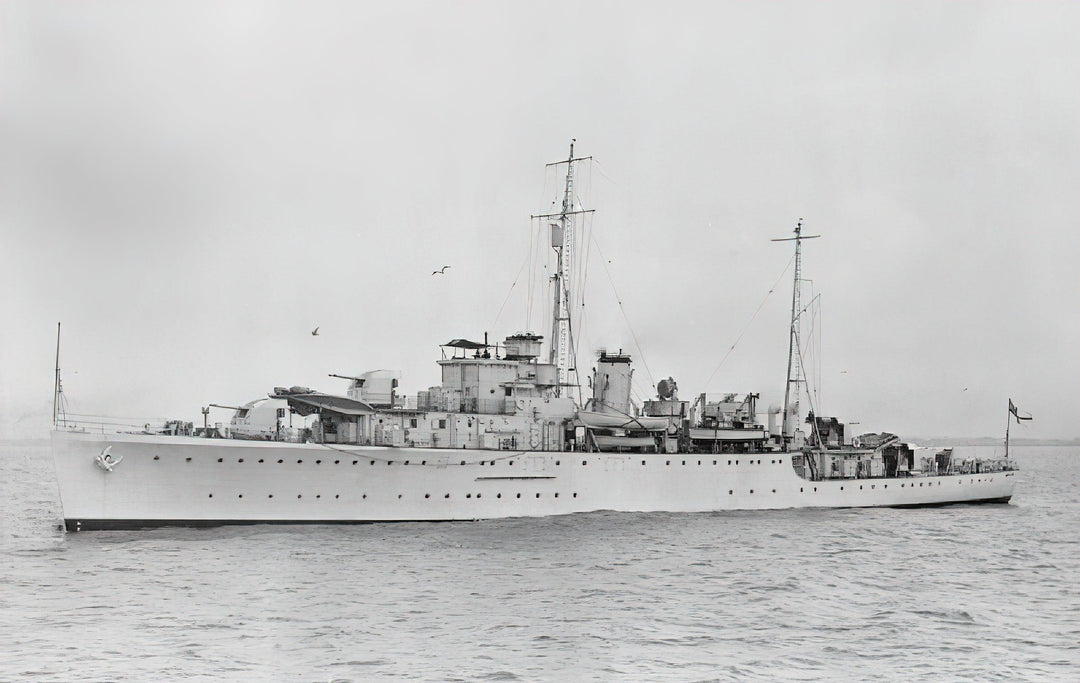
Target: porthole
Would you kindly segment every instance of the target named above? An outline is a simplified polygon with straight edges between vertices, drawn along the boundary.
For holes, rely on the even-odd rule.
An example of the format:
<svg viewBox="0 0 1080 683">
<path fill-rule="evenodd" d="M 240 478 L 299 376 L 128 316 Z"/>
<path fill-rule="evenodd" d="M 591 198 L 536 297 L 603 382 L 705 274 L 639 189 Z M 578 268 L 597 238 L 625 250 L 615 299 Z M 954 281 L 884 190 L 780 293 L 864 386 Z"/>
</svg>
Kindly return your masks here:
<svg viewBox="0 0 1080 683">
<path fill-rule="evenodd" d="M 646 461 L 644 460 L 642 460 L 641 463 L 642 466 L 644 466 L 646 465 Z"/>
<path fill-rule="evenodd" d="M 244 462 L 244 458 L 239 458 L 238 461 L 239 463 L 243 463 Z"/>
<path fill-rule="evenodd" d="M 402 499 L 402 494 L 399 493 L 397 497 L 399 500 Z"/>
<path fill-rule="evenodd" d="M 497 493 L 496 497 L 498 498 L 496 499 L 501 499 L 501 493 Z"/>
<path fill-rule="evenodd" d="M 555 494 L 554 492 L 554 497 L 557 498 L 559 497 L 559 493 L 557 491 Z"/>
<path fill-rule="evenodd" d="M 238 494 L 238 498 L 243 498 L 243 494 Z"/>
<path fill-rule="evenodd" d="M 535 494 L 535 496 L 538 500 L 541 496 L 541 495 L 539 492 Z"/>
<path fill-rule="evenodd" d="M 421 464 L 424 465 L 426 465 L 426 460 L 423 460 Z"/>
<path fill-rule="evenodd" d="M 729 495 L 733 495 L 733 490 L 729 490 Z"/>
<path fill-rule="evenodd" d="M 273 494 L 269 494 L 268 497 L 272 499 L 273 498 Z"/>
<path fill-rule="evenodd" d="M 339 494 L 335 494 L 335 499 L 339 499 L 340 497 L 340 495 Z"/>
<path fill-rule="evenodd" d="M 387 466 L 391 466 L 393 463 L 393 461 L 391 460 L 387 460 L 389 461 L 386 461 Z"/>
<path fill-rule="evenodd" d="M 713 460 L 712 463 L 714 466 L 718 464 L 718 462 L 717 460 Z"/>
<path fill-rule="evenodd" d="M 321 494 L 317 494 L 316 497 L 316 499 L 321 499 Z"/>
<path fill-rule="evenodd" d="M 448 493 L 447 492 L 444 496 L 444 498 L 448 499 L 450 498 L 450 494 Z"/>
<path fill-rule="evenodd" d="M 817 490 L 817 487 L 814 487 L 813 490 L 815 492 L 817 492 L 818 488 Z"/>
<path fill-rule="evenodd" d="M 187 462 L 189 462 L 193 459 L 190 457 L 186 457 L 185 460 Z"/>
<path fill-rule="evenodd" d="M 583 460 L 582 463 L 583 466 L 586 466 L 587 464 L 587 460 Z"/>
<path fill-rule="evenodd" d="M 322 461 L 320 460 L 316 460 L 316 463 L 317 465 L 321 464 Z"/>
<path fill-rule="evenodd" d="M 802 487 L 800 487 L 800 492 L 804 492 L 804 488 Z"/>
<path fill-rule="evenodd" d="M 467 499 L 471 499 L 472 498 L 472 494 L 471 493 L 467 493 L 466 496 Z"/>
<path fill-rule="evenodd" d="M 466 461 L 462 460 L 461 462 L 460 460 L 460 465 L 463 466 L 466 464 Z"/>
<path fill-rule="evenodd" d="M 842 486 L 840 486 L 840 490 L 843 491 L 844 489 L 844 487 Z"/>
<path fill-rule="evenodd" d="M 214 497 L 213 496 L 213 494 L 211 493 L 207 496 L 210 498 Z"/>
<path fill-rule="evenodd" d="M 684 466 L 686 465 L 686 461 L 684 460 L 682 460 L 682 465 Z"/>
<path fill-rule="evenodd" d="M 729 461 L 728 459 L 727 464 L 729 467 L 732 463 L 732 461 L 730 460 Z"/>
<path fill-rule="evenodd" d="M 755 490 L 751 489 L 749 491 L 750 494 L 753 494 Z"/>
<path fill-rule="evenodd" d="M 366 493 L 364 494 L 362 494 L 362 499 L 366 500 L 367 496 L 366 497 Z"/>
<path fill-rule="evenodd" d="M 739 460 L 735 460 L 735 464 L 736 466 L 739 465 Z"/>
<path fill-rule="evenodd" d="M 352 465 L 357 465 L 358 463 L 358 461 L 357 460 L 353 460 L 352 463 Z"/>
<path fill-rule="evenodd" d="M 153 460 L 159 460 L 160 458 L 160 456 L 156 455 L 153 458 Z"/>
<path fill-rule="evenodd" d="M 258 463 L 264 463 L 264 459 L 260 458 L 258 461 Z"/>
<path fill-rule="evenodd" d="M 902 483 L 901 486 L 902 488 L 907 486 L 905 485 L 907 484 Z"/>
<path fill-rule="evenodd" d="M 370 460 L 372 461 L 369 461 L 369 465 L 373 466 L 375 465 L 375 461 L 374 460 Z"/>
<path fill-rule="evenodd" d="M 782 464 L 783 463 L 782 459 L 780 459 L 777 462 L 778 464 Z"/>
<path fill-rule="evenodd" d="M 283 463 L 283 459 L 278 459 L 277 462 L 278 464 L 282 464 Z"/>
<path fill-rule="evenodd" d="M 335 465 L 340 464 L 340 460 L 335 460 L 334 463 Z"/>
<path fill-rule="evenodd" d="M 297 500 L 298 499 L 302 498 L 302 494 L 298 494 L 297 496 Z"/>
<path fill-rule="evenodd" d="M 481 498 L 481 493 L 477 493 L 476 496 L 477 499 Z"/>
<path fill-rule="evenodd" d="M 859 488 L 861 490 L 863 490 L 863 485 L 860 485 Z"/>
<path fill-rule="evenodd" d="M 771 460 L 771 464 L 775 464 L 775 460 Z"/>
<path fill-rule="evenodd" d="M 703 461 L 699 460 L 697 462 L 698 466 L 701 466 L 702 462 Z"/>
<path fill-rule="evenodd" d="M 408 466 L 410 462 L 411 461 L 408 460 L 404 461 L 403 465 Z"/>
<path fill-rule="evenodd" d="M 508 463 L 511 467 L 514 463 L 514 462 L 515 461 L 512 460 L 508 461 Z"/>
<path fill-rule="evenodd" d="M 297 462 L 297 464 L 302 464 L 303 460 L 302 459 L 298 459 Z"/>
<path fill-rule="evenodd" d="M 556 460 L 555 463 L 556 466 L 560 466 L 561 465 L 561 461 L 560 460 Z"/>
<path fill-rule="evenodd" d="M 520 499 L 521 497 L 521 493 L 517 493 L 516 496 L 516 498 Z"/>
<path fill-rule="evenodd" d="M 670 466 L 670 462 L 672 461 L 668 460 L 664 463 L 669 466 Z"/>
<path fill-rule="evenodd" d="M 218 458 L 217 461 L 218 462 L 220 463 L 223 462 L 223 458 Z"/>
<path fill-rule="evenodd" d="M 772 493 L 776 493 L 776 489 L 772 489 Z"/>
<path fill-rule="evenodd" d="M 424 499 L 429 499 L 430 497 L 430 493 L 425 493 L 424 497 L 426 498 Z"/>
<path fill-rule="evenodd" d="M 576 492 L 572 494 L 572 496 L 573 498 L 577 498 L 578 494 Z"/>
</svg>

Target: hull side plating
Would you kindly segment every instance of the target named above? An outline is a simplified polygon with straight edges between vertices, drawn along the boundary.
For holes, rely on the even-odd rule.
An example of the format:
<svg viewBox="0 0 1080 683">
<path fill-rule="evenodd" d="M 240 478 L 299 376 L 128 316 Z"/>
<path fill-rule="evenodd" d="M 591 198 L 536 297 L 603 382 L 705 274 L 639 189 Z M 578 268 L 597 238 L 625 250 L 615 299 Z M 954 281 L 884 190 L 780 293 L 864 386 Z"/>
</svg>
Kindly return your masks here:
<svg viewBox="0 0 1080 683">
<path fill-rule="evenodd" d="M 401 521 L 444 521 L 557 515 L 603 510 L 638 512 L 693 512 L 823 507 L 915 507 L 957 503 L 1008 502 L 1013 492 L 1015 472 L 875 479 L 804 480 L 792 468 L 789 453 L 721 454 L 637 454 L 430 449 L 319 445 L 138 435 L 56 432 L 51 435 L 65 522 L 69 530 L 262 523 L 351 523 Z M 110 472 L 95 464 L 95 458 L 107 449 L 116 464 Z"/>
</svg>

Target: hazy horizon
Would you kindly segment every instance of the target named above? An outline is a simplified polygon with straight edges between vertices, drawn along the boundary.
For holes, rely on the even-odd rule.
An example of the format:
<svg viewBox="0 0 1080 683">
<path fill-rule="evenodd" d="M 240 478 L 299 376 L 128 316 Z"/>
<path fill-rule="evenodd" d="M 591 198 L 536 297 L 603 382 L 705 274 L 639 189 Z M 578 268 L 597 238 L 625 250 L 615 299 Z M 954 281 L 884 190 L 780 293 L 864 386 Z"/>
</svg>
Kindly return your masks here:
<svg viewBox="0 0 1080 683">
<path fill-rule="evenodd" d="M 0 279 L 6 295 L 0 304 L 0 437 L 47 428 L 52 401 L 56 322 L 63 321 L 61 358 L 66 396 L 73 412 L 201 421 L 200 406 L 244 403 L 284 384 L 344 393 L 346 383 L 326 376 L 396 368 L 409 395 L 439 383 L 438 345 L 456 337 L 499 339 L 528 327 L 548 337 L 540 303 L 529 309 L 519 274 L 533 239 L 529 216 L 549 208 L 557 189 L 544 164 L 565 158 L 570 140 L 596 163 L 581 180 L 582 200 L 597 212 L 590 229 L 604 258 L 590 267 L 581 353 L 622 347 L 634 355 L 639 397 L 663 377 L 676 377 L 684 400 L 705 392 L 762 392 L 761 407 L 782 402 L 790 299 L 790 244 L 771 244 L 804 218 L 806 232 L 823 235 L 804 247 L 804 274 L 822 303 L 812 332 L 821 411 L 870 432 L 1004 436 L 1008 398 L 1036 418 L 1011 431 L 1016 438 L 1071 439 L 1080 435 L 1080 224 L 1080 52 L 1074 37 L 1080 6 L 1068 2 L 647 3 L 97 3 L 7 2 L 0 5 Z"/>
</svg>

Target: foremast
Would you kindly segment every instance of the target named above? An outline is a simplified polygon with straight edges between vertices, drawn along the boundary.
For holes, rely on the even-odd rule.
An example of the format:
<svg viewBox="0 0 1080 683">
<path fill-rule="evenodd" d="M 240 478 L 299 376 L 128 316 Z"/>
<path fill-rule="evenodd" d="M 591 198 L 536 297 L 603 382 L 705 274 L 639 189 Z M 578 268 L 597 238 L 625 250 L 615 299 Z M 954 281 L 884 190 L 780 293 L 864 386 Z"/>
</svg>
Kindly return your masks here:
<svg viewBox="0 0 1080 683">
<path fill-rule="evenodd" d="M 589 213 L 591 209 L 574 210 L 574 164 L 593 157 L 574 157 L 574 146 L 576 139 L 571 140 L 568 160 L 547 164 L 548 167 L 565 164 L 567 168 L 560 212 L 533 216 L 533 218 L 550 219 L 551 245 L 556 254 L 557 262 L 555 272 L 552 276 L 553 288 L 552 329 L 549 362 L 555 366 L 556 375 L 555 396 L 562 396 L 564 387 L 576 386 L 577 382 L 571 380 L 571 374 L 576 372 L 572 331 L 571 314 L 573 310 L 571 284 L 574 280 L 576 234 L 575 215 Z"/>
</svg>

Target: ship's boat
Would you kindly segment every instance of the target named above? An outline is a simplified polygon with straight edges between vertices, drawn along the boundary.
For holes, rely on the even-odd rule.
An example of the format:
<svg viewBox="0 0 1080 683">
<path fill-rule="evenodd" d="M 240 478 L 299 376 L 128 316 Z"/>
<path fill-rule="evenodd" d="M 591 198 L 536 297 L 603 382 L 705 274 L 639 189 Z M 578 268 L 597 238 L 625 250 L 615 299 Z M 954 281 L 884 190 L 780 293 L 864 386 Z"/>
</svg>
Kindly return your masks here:
<svg viewBox="0 0 1080 683">
<path fill-rule="evenodd" d="M 768 427 L 758 420 L 755 393 L 700 395 L 692 402 L 679 399 L 675 378 L 658 381 L 653 399 L 633 401 L 633 362 L 629 353 L 600 351 L 585 388 L 577 375 L 578 348 L 573 333 L 575 255 L 583 252 L 579 220 L 592 212 L 574 203 L 574 167 L 588 159 L 575 157 L 572 143 L 568 159 L 556 165 L 565 172 L 561 210 L 532 217 L 547 222 L 554 259 L 551 339 L 530 331 L 512 333 L 497 343 L 458 338 L 441 345 L 441 383 L 408 396 L 400 391 L 398 372 L 383 370 L 334 377 L 350 381 L 344 395 L 298 386 L 276 386 L 268 395 L 234 407 L 230 424 L 193 428 L 191 422 L 171 421 L 162 429 L 107 430 L 66 414 L 60 382 L 58 339 L 52 446 L 67 530 L 251 523 L 341 523 L 416 520 L 451 520 L 565 514 L 598 510 L 691 512 L 802 507 L 916 506 L 966 502 L 1007 502 L 1013 493 L 1015 468 L 1011 460 L 957 460 L 946 450 L 921 456 L 893 435 L 850 437 L 839 420 L 807 414 L 805 435 L 800 425 L 798 345 L 800 258 L 801 224 L 795 230 L 796 271 L 783 425 L 773 424 L 781 409 L 770 410 Z"/>
</svg>

